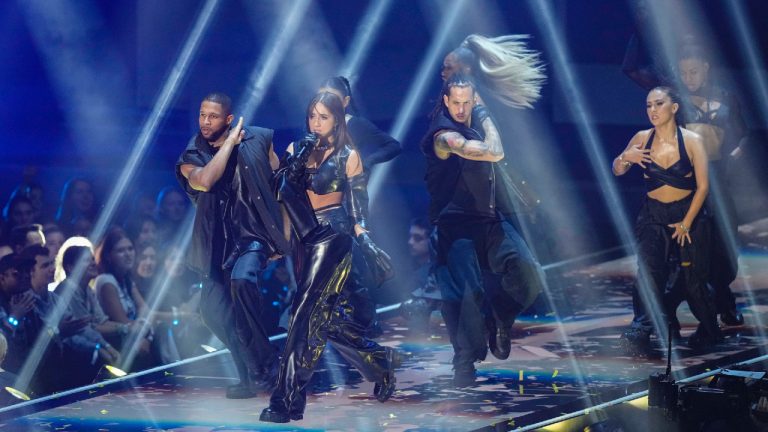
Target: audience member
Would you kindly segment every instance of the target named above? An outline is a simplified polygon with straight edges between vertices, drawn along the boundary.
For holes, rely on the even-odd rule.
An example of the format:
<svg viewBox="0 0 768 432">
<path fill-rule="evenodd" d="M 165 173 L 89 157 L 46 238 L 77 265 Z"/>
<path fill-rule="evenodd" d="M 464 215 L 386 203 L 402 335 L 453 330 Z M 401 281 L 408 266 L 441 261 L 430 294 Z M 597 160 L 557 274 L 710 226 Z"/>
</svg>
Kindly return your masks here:
<svg viewBox="0 0 768 432">
<path fill-rule="evenodd" d="M 83 178 L 76 177 L 69 180 L 64 186 L 55 220 L 67 236 L 79 235 L 88 236 L 95 220 L 97 208 L 93 191 L 93 187 L 89 181 Z"/>
<path fill-rule="evenodd" d="M 95 290 L 100 305 L 110 320 L 120 323 L 130 325 L 143 330 L 138 332 L 134 331 L 114 343 L 122 350 L 129 348 L 136 344 L 138 355 L 135 361 L 138 368 L 149 366 L 155 363 L 152 357 L 151 345 L 154 338 L 154 332 L 151 325 L 142 325 L 147 319 L 148 312 L 144 299 L 132 278 L 132 272 L 135 259 L 135 252 L 133 244 L 122 229 L 113 226 L 107 233 L 97 248 L 96 253 L 96 261 L 100 272 L 95 281 Z"/>
<path fill-rule="evenodd" d="M 45 237 L 43 231 L 42 226 L 38 224 L 30 224 L 28 225 L 15 226 L 10 233 L 9 245 L 15 253 L 19 253 L 23 248 L 33 245 L 45 245 Z"/>
</svg>

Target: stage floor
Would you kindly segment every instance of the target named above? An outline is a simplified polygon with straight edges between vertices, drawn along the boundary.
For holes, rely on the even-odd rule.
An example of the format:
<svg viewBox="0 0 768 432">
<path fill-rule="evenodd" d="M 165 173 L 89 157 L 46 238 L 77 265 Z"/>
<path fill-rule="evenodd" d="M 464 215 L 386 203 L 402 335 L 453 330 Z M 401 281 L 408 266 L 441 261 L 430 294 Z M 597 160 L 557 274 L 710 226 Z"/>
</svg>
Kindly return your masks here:
<svg viewBox="0 0 768 432">
<path fill-rule="evenodd" d="M 344 364 L 332 349 L 327 351 L 314 380 L 304 420 L 281 425 L 258 422 L 259 413 L 268 403 L 267 394 L 248 400 L 225 400 L 223 388 L 235 382 L 227 355 L 214 356 L 131 381 L 70 396 L 71 403 L 49 401 L 49 406 L 60 405 L 0 423 L 3 431 L 219 431 L 254 430 L 360 431 L 432 431 L 509 430 L 596 405 L 646 388 L 648 374 L 666 369 L 665 353 L 659 346 L 651 355 L 639 358 L 627 355 L 619 346 L 619 335 L 632 319 L 630 291 L 636 262 L 632 256 L 557 272 L 548 272 L 551 296 L 559 315 L 525 317 L 516 322 L 513 350 L 509 360 L 501 361 L 490 356 L 478 365 L 478 384 L 472 388 L 452 389 L 451 348 L 439 314 L 433 314 L 429 330 L 421 335 L 409 330 L 405 319 L 395 316 L 384 320 L 385 333 L 379 341 L 409 354 L 397 376 L 397 391 L 389 402 L 380 403 L 371 395 L 373 384 L 363 381 L 359 374 Z M 725 328 L 726 341 L 711 350 L 697 353 L 683 345 L 674 347 L 675 372 L 679 378 L 762 355 L 768 341 L 763 333 L 768 311 L 768 248 L 761 249 L 768 241 L 768 224 L 758 225 L 748 234 L 753 241 L 740 258 L 740 278 L 732 285 L 746 322 L 745 326 Z M 696 322 L 684 304 L 678 314 L 683 325 L 683 337 L 693 332 Z"/>
</svg>

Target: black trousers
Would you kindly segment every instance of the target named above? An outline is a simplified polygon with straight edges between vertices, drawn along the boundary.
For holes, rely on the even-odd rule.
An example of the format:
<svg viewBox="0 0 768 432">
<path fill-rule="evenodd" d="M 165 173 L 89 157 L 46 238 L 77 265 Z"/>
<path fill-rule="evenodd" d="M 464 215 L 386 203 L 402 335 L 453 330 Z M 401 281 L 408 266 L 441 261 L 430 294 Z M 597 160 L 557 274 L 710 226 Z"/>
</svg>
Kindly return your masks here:
<svg viewBox="0 0 768 432">
<path fill-rule="evenodd" d="M 266 262 L 266 258 L 262 252 L 257 250 L 250 250 L 239 254 L 233 265 L 227 282 L 228 286 L 213 280 L 204 281 L 201 295 L 200 308 L 201 318 L 206 325 L 230 350 L 240 378 L 245 384 L 250 380 L 260 380 L 265 378 L 269 370 L 277 360 L 277 351 L 270 343 L 261 318 L 261 312 L 263 300 L 258 283 L 258 275 Z"/>
<path fill-rule="evenodd" d="M 723 161 L 710 162 L 709 170 L 710 188 L 711 192 L 706 203 L 707 212 L 711 217 L 711 242 L 709 282 L 714 291 L 716 308 L 718 313 L 723 313 L 736 309 L 735 298 L 730 288 L 730 284 L 735 280 L 738 272 L 738 247 L 737 240 L 738 221 L 732 196 L 728 189 Z"/>
<path fill-rule="evenodd" d="M 511 223 L 505 220 L 470 218 L 463 217 L 440 220 L 437 227 L 437 261 L 436 276 L 442 297 L 442 312 L 454 350 L 454 369 L 470 368 L 475 361 L 484 359 L 487 352 L 486 320 L 496 320 L 496 325 L 511 326 L 519 313 L 532 304 L 536 297 L 543 289 L 543 276 L 539 265 L 525 242 Z M 501 276 L 501 283 L 494 289 L 486 289 L 482 269 L 486 269 Z M 489 306 L 489 313 L 483 314 L 483 302 Z"/>
<path fill-rule="evenodd" d="M 272 411 L 299 415 L 304 412 L 306 401 L 306 388 L 328 340 L 332 342 L 336 350 L 370 382 L 382 382 L 390 369 L 394 350 L 379 345 L 364 336 L 365 327 L 356 321 L 353 303 L 343 300 L 351 272 L 353 240 L 346 232 L 339 232 L 327 221 L 307 235 L 297 250 L 297 291 L 292 304 L 292 313 L 285 348 L 281 360 L 277 386 L 270 399 L 270 407 Z M 334 217 L 347 218 L 342 207 L 329 209 L 335 213 Z"/>
<path fill-rule="evenodd" d="M 681 301 L 686 299 L 692 312 L 699 322 L 699 329 L 712 337 L 719 334 L 713 297 L 707 286 L 709 275 L 710 231 L 709 220 L 703 208 L 690 228 L 691 242 L 682 247 L 671 237 L 674 230 L 669 224 L 679 223 L 684 217 L 690 206 L 692 194 L 685 199 L 670 203 L 664 203 L 647 197 L 637 218 L 635 227 L 638 247 L 638 277 L 633 296 L 634 319 L 631 326 L 651 333 L 655 331 L 653 315 L 657 315 L 659 330 L 665 335 L 668 323 L 672 323 L 673 329 L 678 326 L 674 312 Z M 645 296 L 641 295 L 644 288 Z"/>
</svg>

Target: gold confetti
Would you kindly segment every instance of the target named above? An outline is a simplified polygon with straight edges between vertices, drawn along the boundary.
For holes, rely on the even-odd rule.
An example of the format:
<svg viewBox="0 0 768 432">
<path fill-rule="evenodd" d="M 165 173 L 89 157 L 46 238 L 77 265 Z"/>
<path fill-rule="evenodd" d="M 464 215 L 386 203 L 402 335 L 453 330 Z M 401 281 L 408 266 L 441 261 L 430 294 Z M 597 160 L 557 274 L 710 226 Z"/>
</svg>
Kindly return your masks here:
<svg viewBox="0 0 768 432">
<path fill-rule="evenodd" d="M 519 381 L 523 381 L 524 377 L 524 375 L 523 370 L 519 370 Z"/>
<path fill-rule="evenodd" d="M 555 383 L 553 383 L 552 386 L 554 392 L 556 395 L 559 391 L 559 389 Z"/>
<path fill-rule="evenodd" d="M 523 385 L 519 385 L 519 394 L 521 395 L 525 394 L 524 393 Z"/>
<path fill-rule="evenodd" d="M 558 375 L 559 371 L 558 369 L 555 369 L 552 375 L 552 378 L 554 378 Z"/>
<path fill-rule="evenodd" d="M 21 400 L 28 401 L 30 400 L 30 397 L 24 393 L 18 390 L 11 387 L 5 387 L 5 390 L 9 393 L 14 397 Z"/>
<path fill-rule="evenodd" d="M 105 409 L 101 409 L 103 410 L 100 410 L 100 412 L 103 416 L 104 415 L 108 414 L 109 411 Z"/>
<path fill-rule="evenodd" d="M 109 365 L 105 365 L 105 368 L 113 375 L 117 377 L 122 377 L 127 375 L 128 374 L 124 371 L 116 367 Z"/>
</svg>

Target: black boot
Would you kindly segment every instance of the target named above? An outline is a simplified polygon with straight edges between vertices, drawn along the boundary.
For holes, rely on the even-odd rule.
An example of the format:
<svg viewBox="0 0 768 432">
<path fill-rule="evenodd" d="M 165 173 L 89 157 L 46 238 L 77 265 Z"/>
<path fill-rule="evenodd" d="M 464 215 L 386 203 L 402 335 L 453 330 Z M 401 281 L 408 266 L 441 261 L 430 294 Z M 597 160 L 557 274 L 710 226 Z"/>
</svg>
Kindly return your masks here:
<svg viewBox="0 0 768 432">
<path fill-rule="evenodd" d="M 396 381 L 395 374 L 395 369 L 401 366 L 402 360 L 400 354 L 394 349 L 387 347 L 387 355 L 388 367 L 387 371 L 384 375 L 382 382 L 378 382 L 375 384 L 373 392 L 379 402 L 386 402 L 391 397 L 395 390 L 395 385 Z"/>
</svg>

